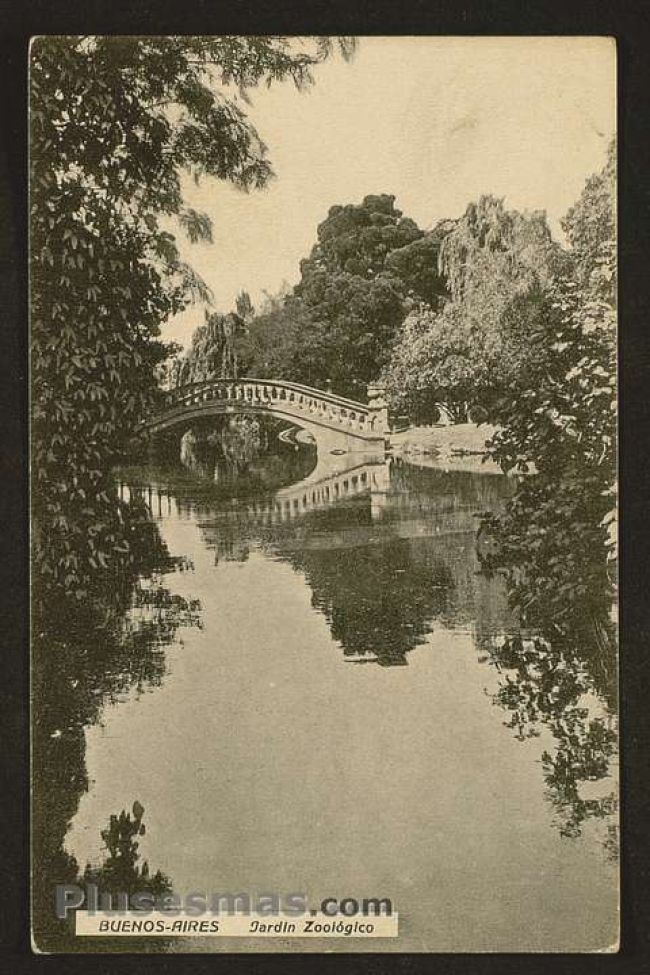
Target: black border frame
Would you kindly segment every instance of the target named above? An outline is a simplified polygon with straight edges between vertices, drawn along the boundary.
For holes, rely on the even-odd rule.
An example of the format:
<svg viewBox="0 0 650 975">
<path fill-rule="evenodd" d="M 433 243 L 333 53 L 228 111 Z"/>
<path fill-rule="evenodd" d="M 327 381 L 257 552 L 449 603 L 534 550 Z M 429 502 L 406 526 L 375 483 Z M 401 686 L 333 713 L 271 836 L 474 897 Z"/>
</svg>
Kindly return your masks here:
<svg viewBox="0 0 650 975">
<path fill-rule="evenodd" d="M 157 0 L 76 0 L 0 0 L 0 112 L 3 134 L 0 147 L 0 309 L 4 319 L 0 422 L 3 483 L 0 489 L 0 509 L 5 518 L 0 576 L 4 671 L 0 689 L 0 713 L 5 719 L 2 789 L 7 842 L 2 858 L 2 952 L 12 973 L 60 969 L 66 972 L 170 971 L 283 973 L 294 968 L 326 972 L 411 973 L 513 973 L 650 972 L 648 897 L 650 812 L 647 776 L 649 748 L 646 657 L 650 648 L 646 501 L 650 489 L 650 407 L 650 311 L 647 286 L 650 268 L 650 150 L 650 0 L 539 0 L 533 5 L 510 0 L 473 0 L 459 4 L 451 0 L 411 0 L 409 6 L 377 0 L 373 3 L 315 0 L 309 6 L 290 0 Z M 33 955 L 29 944 L 28 752 L 27 373 L 27 58 L 30 35 L 81 33 L 164 34 L 216 33 L 510 35 L 610 35 L 618 39 L 620 280 L 621 524 L 621 670 L 623 805 L 621 950 L 613 955 L 472 954 L 236 955 Z"/>
</svg>

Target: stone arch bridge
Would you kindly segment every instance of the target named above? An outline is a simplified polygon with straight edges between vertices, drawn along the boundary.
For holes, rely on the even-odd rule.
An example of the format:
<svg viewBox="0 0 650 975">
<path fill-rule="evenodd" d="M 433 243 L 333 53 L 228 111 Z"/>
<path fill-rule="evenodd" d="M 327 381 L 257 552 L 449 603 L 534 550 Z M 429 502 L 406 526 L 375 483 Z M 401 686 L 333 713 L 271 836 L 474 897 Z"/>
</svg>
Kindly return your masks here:
<svg viewBox="0 0 650 975">
<path fill-rule="evenodd" d="M 137 434 L 155 434 L 187 421 L 213 415 L 234 414 L 267 414 L 287 420 L 313 435 L 320 458 L 330 452 L 359 452 L 369 456 L 384 455 L 388 446 L 389 429 L 387 406 L 381 385 L 369 385 L 367 404 L 292 382 L 243 378 L 235 380 L 217 379 L 182 386 L 166 392 L 161 409 L 139 426 Z"/>
</svg>

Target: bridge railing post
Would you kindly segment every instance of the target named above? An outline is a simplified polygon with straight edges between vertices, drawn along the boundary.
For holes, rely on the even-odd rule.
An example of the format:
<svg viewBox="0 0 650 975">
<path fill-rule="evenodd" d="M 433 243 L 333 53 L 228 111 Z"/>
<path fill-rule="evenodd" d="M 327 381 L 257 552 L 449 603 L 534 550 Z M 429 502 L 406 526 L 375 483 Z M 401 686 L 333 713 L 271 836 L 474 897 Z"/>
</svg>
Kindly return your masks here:
<svg viewBox="0 0 650 975">
<path fill-rule="evenodd" d="M 385 446 L 388 446 L 389 436 L 390 432 L 388 414 L 388 405 L 385 395 L 385 388 L 383 384 L 375 383 L 370 383 L 367 391 L 368 399 L 368 409 L 371 426 L 373 430 L 379 436 L 384 436 Z"/>
</svg>

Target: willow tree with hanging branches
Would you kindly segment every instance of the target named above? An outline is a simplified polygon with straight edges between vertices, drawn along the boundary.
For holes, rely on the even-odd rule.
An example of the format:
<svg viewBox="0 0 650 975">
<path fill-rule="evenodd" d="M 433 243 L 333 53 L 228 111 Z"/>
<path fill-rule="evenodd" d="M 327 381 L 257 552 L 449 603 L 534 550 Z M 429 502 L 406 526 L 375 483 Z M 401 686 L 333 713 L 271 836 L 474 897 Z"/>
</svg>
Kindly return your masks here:
<svg viewBox="0 0 650 975">
<path fill-rule="evenodd" d="M 394 408 L 426 421 L 442 406 L 456 423 L 466 420 L 470 407 L 480 407 L 492 421 L 497 419 L 502 399 L 511 400 L 513 389 L 526 384 L 530 350 L 543 323 L 545 295 L 549 285 L 565 259 L 561 249 L 552 238 L 543 212 L 523 213 L 507 210 L 503 200 L 486 194 L 468 206 L 461 219 L 443 224 L 437 267 L 449 293 L 436 307 L 422 305 L 413 309 L 402 325 L 384 375 L 388 394 Z"/>
</svg>

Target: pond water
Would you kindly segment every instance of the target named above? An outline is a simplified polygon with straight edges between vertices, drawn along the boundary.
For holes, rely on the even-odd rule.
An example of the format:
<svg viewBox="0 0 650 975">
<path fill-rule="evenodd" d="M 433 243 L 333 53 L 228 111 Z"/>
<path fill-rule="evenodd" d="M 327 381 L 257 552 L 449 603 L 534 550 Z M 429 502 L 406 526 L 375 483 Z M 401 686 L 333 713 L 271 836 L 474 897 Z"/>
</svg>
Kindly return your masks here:
<svg viewBox="0 0 650 975">
<path fill-rule="evenodd" d="M 163 682 L 148 690 L 134 686 L 103 706 L 100 723 L 85 728 L 88 786 L 67 834 L 66 848 L 82 864 L 102 859 L 100 833 L 110 814 L 139 801 L 146 808 L 142 855 L 172 878 L 175 892 L 304 892 L 315 906 L 325 897 L 389 897 L 400 914 L 400 938 L 390 941 L 192 940 L 177 943 L 174 950 L 355 951 L 605 950 L 616 939 L 617 867 L 611 851 L 612 818 L 606 798 L 614 788 L 610 763 L 596 775 L 582 768 L 570 748 L 590 722 L 610 727 L 608 708 L 582 663 L 573 701 L 564 702 L 579 723 L 565 734 L 537 692 L 535 714 L 530 714 L 530 690 L 495 652 L 516 629 L 501 581 L 481 575 L 476 550 L 477 512 L 498 509 L 511 489 L 502 475 L 420 468 L 395 461 L 353 464 L 341 457 L 302 485 L 235 498 L 219 494 L 199 478 L 170 476 L 151 466 L 125 472 L 125 492 L 137 490 L 149 499 L 153 517 L 170 553 L 191 560 L 191 571 L 172 571 L 164 581 L 172 592 L 201 603 L 201 626 L 185 627 L 167 649 Z M 541 666 L 530 666 L 529 680 L 546 680 Z M 525 732 L 512 718 L 529 708 Z"/>
</svg>

